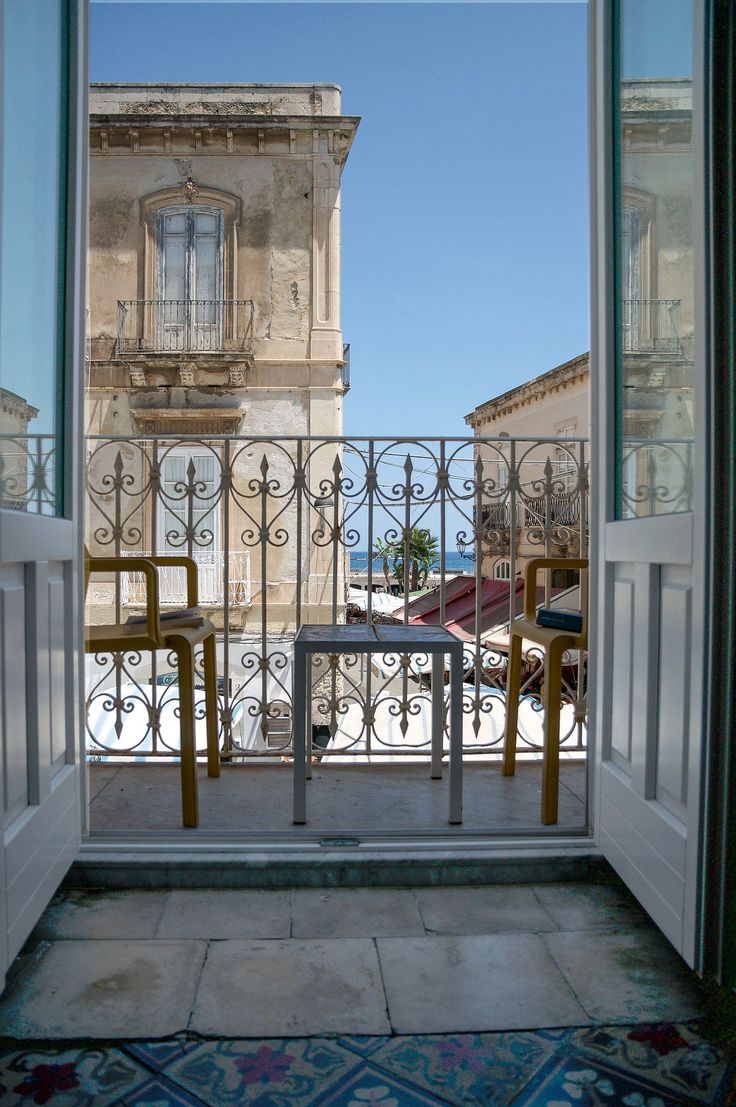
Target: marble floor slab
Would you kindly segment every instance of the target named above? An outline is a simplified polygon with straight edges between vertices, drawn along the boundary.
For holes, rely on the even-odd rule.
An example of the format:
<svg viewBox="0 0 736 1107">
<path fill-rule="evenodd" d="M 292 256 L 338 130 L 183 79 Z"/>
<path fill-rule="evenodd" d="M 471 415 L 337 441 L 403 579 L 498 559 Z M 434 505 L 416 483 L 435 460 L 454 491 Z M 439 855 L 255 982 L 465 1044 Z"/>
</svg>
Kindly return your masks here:
<svg viewBox="0 0 736 1107">
<path fill-rule="evenodd" d="M 203 941 L 167 941 L 81 940 L 41 943 L 15 963 L 0 1005 L 0 1035 L 22 1038 L 127 1038 L 145 1034 L 152 1037 L 169 1035 L 186 1028 L 208 946 Z"/>
<path fill-rule="evenodd" d="M 557 971 L 539 936 L 534 934 L 495 934 L 449 937 L 378 939 L 377 943 L 392 1028 L 397 1034 L 432 1033 L 549 1027 L 580 1025 L 586 1021 L 586 1015 L 562 973 Z"/>
<path fill-rule="evenodd" d="M 276 1036 L 331 1033 L 386 1034 L 389 1028 L 380 970 L 374 943 L 369 939 L 342 938 L 259 942 L 229 941 L 210 944 L 189 1026 L 196 1032 L 230 1037 L 263 1034 Z"/>
</svg>

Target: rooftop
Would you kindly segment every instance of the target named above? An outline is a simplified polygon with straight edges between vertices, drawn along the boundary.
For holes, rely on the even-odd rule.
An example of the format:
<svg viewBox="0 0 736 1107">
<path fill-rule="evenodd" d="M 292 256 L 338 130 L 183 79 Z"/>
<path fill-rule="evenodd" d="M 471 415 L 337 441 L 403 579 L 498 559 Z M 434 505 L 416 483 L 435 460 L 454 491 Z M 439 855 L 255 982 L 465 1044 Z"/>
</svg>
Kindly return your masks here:
<svg viewBox="0 0 736 1107">
<path fill-rule="evenodd" d="M 476 427 L 504 413 L 512 407 L 517 407 L 536 400 L 549 393 L 572 385 L 588 376 L 589 372 L 589 353 L 585 352 L 566 362 L 500 395 L 485 402 L 477 407 L 465 417 L 465 422 L 472 427 Z"/>
</svg>

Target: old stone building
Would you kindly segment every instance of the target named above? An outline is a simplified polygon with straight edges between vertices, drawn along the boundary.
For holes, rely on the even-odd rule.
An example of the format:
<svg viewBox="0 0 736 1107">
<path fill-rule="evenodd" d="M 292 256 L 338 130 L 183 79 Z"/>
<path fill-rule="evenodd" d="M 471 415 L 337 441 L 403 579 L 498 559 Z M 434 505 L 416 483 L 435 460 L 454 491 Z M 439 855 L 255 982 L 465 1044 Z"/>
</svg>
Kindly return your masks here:
<svg viewBox="0 0 736 1107">
<path fill-rule="evenodd" d="M 512 516 L 515 521 L 513 559 L 516 576 L 531 557 L 543 555 L 577 557 L 586 545 L 587 468 L 589 453 L 587 447 L 590 431 L 590 358 L 586 352 L 478 406 L 464 418 L 476 437 L 497 440 L 477 446 L 486 486 L 480 521 L 482 535 L 483 575 L 496 579 L 508 579 L 511 571 L 512 537 Z"/>
<path fill-rule="evenodd" d="M 260 527 L 262 505 L 248 502 L 252 480 L 271 481 L 286 495 L 296 469 L 297 437 L 341 435 L 343 400 L 349 386 L 340 316 L 340 179 L 359 120 L 341 114 L 341 93 L 336 85 L 103 85 L 92 85 L 90 146 L 89 361 L 86 404 L 90 459 L 88 539 L 96 551 L 189 551 L 198 559 L 203 600 L 220 606 L 227 591 L 231 622 L 247 625 L 267 603 L 269 629 L 292 630 L 297 590 L 306 616 L 322 602 L 319 585 L 330 551 L 295 540 L 295 507 L 281 515 L 291 540 L 269 540 L 265 575 L 259 547 L 252 541 L 251 508 Z M 314 458 L 309 479 L 314 488 L 331 475 L 330 463 Z M 308 501 L 301 524 L 307 534 L 318 526 L 320 512 Z M 270 520 L 284 507 L 274 491 L 265 509 Z M 287 441 L 246 446 L 254 435 Z M 107 443 L 94 436 L 124 436 L 125 442 Z M 105 603 L 104 584 L 89 598 Z"/>
</svg>

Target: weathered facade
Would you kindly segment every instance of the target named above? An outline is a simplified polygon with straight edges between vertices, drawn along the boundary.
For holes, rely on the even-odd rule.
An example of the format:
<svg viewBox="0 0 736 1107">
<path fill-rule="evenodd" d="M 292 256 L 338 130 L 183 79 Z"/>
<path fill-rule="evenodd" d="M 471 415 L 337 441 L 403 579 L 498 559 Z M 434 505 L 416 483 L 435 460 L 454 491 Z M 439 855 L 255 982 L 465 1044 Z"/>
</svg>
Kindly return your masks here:
<svg viewBox="0 0 736 1107">
<path fill-rule="evenodd" d="M 514 573 L 518 575 L 529 558 L 542 555 L 578 557 L 586 543 L 587 520 L 580 515 L 587 503 L 587 442 L 590 432 L 590 354 L 584 353 L 482 404 L 464 418 L 476 436 L 483 438 L 498 438 L 498 443 L 477 446 L 483 465 L 487 504 L 481 508 L 483 575 L 506 580 L 511 570 L 512 516 L 515 522 Z M 513 483 L 514 505 L 510 491 Z M 505 438 L 516 440 L 505 444 Z"/>
<path fill-rule="evenodd" d="M 236 460 L 226 461 L 221 436 L 288 438 L 339 435 L 342 430 L 342 406 L 348 383 L 340 313 L 340 179 L 359 119 L 341 115 L 341 92 L 335 85 L 102 85 L 91 88 L 88 434 L 130 439 L 118 447 L 125 471 L 150 469 L 160 498 L 173 490 L 170 502 L 155 515 L 141 507 L 129 522 L 141 535 L 132 545 L 127 535 L 114 536 L 124 550 L 193 551 L 204 565 L 208 554 L 232 557 L 231 571 L 249 597 L 230 616 L 245 624 L 263 589 L 258 565 L 243 546 L 243 522 L 217 508 L 223 479 L 248 484 L 253 453 L 240 451 Z M 267 580 L 269 620 L 275 629 L 290 629 L 297 575 L 292 546 L 270 557 Z M 92 441 L 91 480 L 115 469 L 111 445 L 96 457 Z M 194 515 L 177 514 L 177 487 L 187 479 L 198 485 L 191 497 Z M 89 519 L 88 532 L 93 547 L 102 550 L 106 539 L 103 496 L 101 517 Z M 303 602 L 320 604 L 310 584 L 319 565 L 302 565 Z M 278 450 L 270 450 L 268 478 L 277 479 L 291 467 Z M 197 436 L 199 441 L 164 438 L 153 462 L 144 436 Z"/>
</svg>

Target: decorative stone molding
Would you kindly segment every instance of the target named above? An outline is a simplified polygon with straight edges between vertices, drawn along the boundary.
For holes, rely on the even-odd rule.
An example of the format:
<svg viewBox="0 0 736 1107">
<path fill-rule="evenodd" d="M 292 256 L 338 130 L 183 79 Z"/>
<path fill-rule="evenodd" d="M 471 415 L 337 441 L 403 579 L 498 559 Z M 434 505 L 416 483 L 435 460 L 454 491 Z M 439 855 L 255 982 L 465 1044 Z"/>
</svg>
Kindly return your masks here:
<svg viewBox="0 0 736 1107">
<path fill-rule="evenodd" d="M 587 352 L 481 405 L 465 417 L 465 422 L 475 430 L 490 420 L 494 420 L 500 417 L 550 394 L 570 387 L 578 382 L 586 379 L 589 374 L 589 355 Z"/>
<path fill-rule="evenodd" d="M 178 376 L 178 381 L 181 386 L 186 387 L 195 387 L 197 383 L 197 376 L 196 367 L 192 364 L 179 365 Z"/>
<path fill-rule="evenodd" d="M 190 176 L 183 182 L 182 189 L 187 203 L 193 203 L 199 192 L 199 187 L 195 180 Z"/>
<path fill-rule="evenodd" d="M 131 412 L 138 430 L 144 434 L 162 434 L 233 435 L 238 433 L 245 411 L 243 407 L 229 408 L 172 408 L 138 409 Z"/>
<path fill-rule="evenodd" d="M 131 385 L 138 388 L 147 386 L 146 370 L 141 367 L 135 367 L 129 366 L 128 369 Z"/>
<path fill-rule="evenodd" d="M 229 383 L 230 387 L 244 387 L 246 384 L 246 367 L 243 365 L 238 365 L 236 366 L 231 366 L 228 371 Z"/>
</svg>

